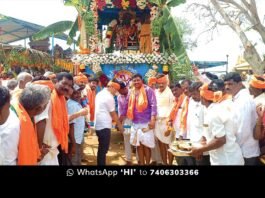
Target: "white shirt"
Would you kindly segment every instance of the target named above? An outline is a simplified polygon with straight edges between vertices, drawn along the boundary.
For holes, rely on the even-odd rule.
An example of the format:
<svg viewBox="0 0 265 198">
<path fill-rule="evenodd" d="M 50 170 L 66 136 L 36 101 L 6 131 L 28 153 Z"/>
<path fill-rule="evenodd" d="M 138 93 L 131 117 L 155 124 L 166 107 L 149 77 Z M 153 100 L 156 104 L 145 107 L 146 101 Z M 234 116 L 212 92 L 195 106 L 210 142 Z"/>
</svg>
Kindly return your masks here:
<svg viewBox="0 0 265 198">
<path fill-rule="evenodd" d="M 96 96 L 95 103 L 95 129 L 97 130 L 101 130 L 106 128 L 111 129 L 112 127 L 112 118 L 110 114 L 110 112 L 114 112 L 115 110 L 115 105 L 114 96 L 109 92 L 107 88 L 104 88 L 103 90 L 99 92 Z"/>
<path fill-rule="evenodd" d="M 197 102 L 190 98 L 188 109 L 187 122 L 187 139 L 191 139 L 189 140 L 193 143 L 199 143 L 202 137 L 203 129 L 203 122 L 204 106 L 200 103 L 202 102 Z"/>
<path fill-rule="evenodd" d="M 0 165 L 17 165 L 18 147 L 20 131 L 20 121 L 16 114 L 11 110 L 9 110 L 10 113 L 8 118 L 4 124 L 0 126 Z"/>
<path fill-rule="evenodd" d="M 232 104 L 231 100 L 227 100 L 219 104 L 215 104 L 213 103 L 206 109 L 204 117 L 204 129 L 203 133 L 207 141 L 207 143 L 213 140 L 215 137 L 218 138 L 225 136 L 227 142 L 222 146 L 216 149 L 209 151 L 211 165 L 244 165 L 244 161 L 242 153 L 240 148 L 236 140 L 234 129 L 234 126 L 232 110 Z"/>
<path fill-rule="evenodd" d="M 254 99 L 256 106 L 260 104 L 265 105 L 265 93 L 263 93 L 261 94 L 255 98 Z"/>
<path fill-rule="evenodd" d="M 174 105 L 175 98 L 172 92 L 169 87 L 165 87 L 167 88 L 162 92 L 161 92 L 157 89 L 156 88 L 155 92 L 157 103 L 157 117 L 162 118 L 168 117 L 169 116 L 172 109 Z"/>
<path fill-rule="evenodd" d="M 2 80 L 2 86 L 6 87 L 7 89 L 7 86 L 8 80 Z M 0 82 L 0 84 L 1 84 L 1 83 Z"/>
<path fill-rule="evenodd" d="M 52 125 L 52 108 L 51 101 L 49 101 L 48 105 L 47 105 L 45 110 L 40 114 L 34 117 L 35 123 L 37 123 L 42 120 L 46 119 L 46 125 L 43 139 L 43 143 L 44 143 L 52 148 L 49 149 L 49 151 L 40 162 L 39 165 L 59 165 L 57 156 L 59 152 L 57 148 L 59 144 L 57 139 L 54 133 Z"/>
<path fill-rule="evenodd" d="M 260 152 L 259 143 L 258 141 L 254 139 L 253 134 L 254 128 L 258 117 L 256 111 L 256 105 L 254 100 L 249 93 L 250 92 L 246 89 L 241 89 L 233 99 L 234 105 L 233 103 L 234 109 L 234 120 L 237 126 L 236 134 L 237 140 L 242 150 L 243 156 L 246 158 L 256 157 L 259 156 Z"/>
<path fill-rule="evenodd" d="M 74 124 L 74 134 L 75 140 L 77 144 L 82 144 L 84 138 L 85 122 L 85 117 L 83 116 L 81 116 L 71 121 L 69 124 Z M 68 115 L 71 115 L 81 110 L 82 108 L 82 106 L 77 102 L 73 100 L 69 99 L 67 102 Z"/>
</svg>

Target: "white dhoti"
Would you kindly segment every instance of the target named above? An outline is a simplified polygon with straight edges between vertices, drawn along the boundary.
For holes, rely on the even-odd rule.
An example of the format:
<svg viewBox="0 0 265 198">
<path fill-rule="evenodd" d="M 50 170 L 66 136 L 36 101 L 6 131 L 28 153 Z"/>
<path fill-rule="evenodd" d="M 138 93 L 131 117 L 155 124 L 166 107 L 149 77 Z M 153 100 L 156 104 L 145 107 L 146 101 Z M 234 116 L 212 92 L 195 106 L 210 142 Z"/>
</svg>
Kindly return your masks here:
<svg viewBox="0 0 265 198">
<path fill-rule="evenodd" d="M 59 165 L 58 158 L 58 156 L 59 152 L 57 148 L 50 148 L 49 151 L 39 163 L 39 165 Z"/>
<path fill-rule="evenodd" d="M 152 148 L 156 147 L 155 146 L 154 131 L 152 129 L 145 132 L 141 131 L 143 130 L 141 129 L 148 128 L 148 123 L 143 123 L 145 124 L 139 123 L 141 124 L 133 124 L 131 130 L 130 143 L 134 146 L 140 146 L 140 143 L 147 147 Z"/>
<path fill-rule="evenodd" d="M 159 141 L 165 144 L 170 144 L 173 140 L 174 142 L 174 136 L 173 131 L 171 132 L 169 136 L 165 136 L 165 132 L 167 131 L 167 118 L 157 118 L 155 127 L 154 132 L 155 130 L 155 135 Z"/>
<path fill-rule="evenodd" d="M 132 154 L 130 141 L 131 129 L 132 121 L 128 119 L 125 119 L 124 124 L 123 122 L 124 128 L 124 134 L 123 132 L 124 139 L 124 143 L 125 153 L 126 159 L 127 161 L 131 161 L 132 159 L 131 152 Z"/>
</svg>

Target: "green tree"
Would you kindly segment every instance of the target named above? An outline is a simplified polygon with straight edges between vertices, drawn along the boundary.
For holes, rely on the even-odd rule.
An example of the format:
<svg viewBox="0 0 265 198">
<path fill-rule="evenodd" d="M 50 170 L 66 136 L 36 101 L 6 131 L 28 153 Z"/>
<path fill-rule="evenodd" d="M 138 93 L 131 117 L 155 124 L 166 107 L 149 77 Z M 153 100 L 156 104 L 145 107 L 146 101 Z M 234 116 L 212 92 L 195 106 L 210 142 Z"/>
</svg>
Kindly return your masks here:
<svg viewBox="0 0 265 198">
<path fill-rule="evenodd" d="M 170 68 L 170 75 L 171 79 L 176 80 L 180 78 L 187 77 L 187 78 L 191 77 L 191 66 L 189 58 L 186 51 L 186 47 L 183 41 L 183 37 L 186 30 L 183 21 L 180 24 L 180 20 L 175 17 L 172 13 L 171 9 L 187 1 L 183 0 L 150 0 L 150 2 L 156 5 L 160 10 L 160 16 L 154 20 L 158 20 L 160 30 L 156 30 L 156 32 L 159 32 L 160 42 L 160 48 L 162 53 L 169 54 L 173 53 L 177 56 L 178 60 L 178 64 L 173 65 Z"/>
</svg>

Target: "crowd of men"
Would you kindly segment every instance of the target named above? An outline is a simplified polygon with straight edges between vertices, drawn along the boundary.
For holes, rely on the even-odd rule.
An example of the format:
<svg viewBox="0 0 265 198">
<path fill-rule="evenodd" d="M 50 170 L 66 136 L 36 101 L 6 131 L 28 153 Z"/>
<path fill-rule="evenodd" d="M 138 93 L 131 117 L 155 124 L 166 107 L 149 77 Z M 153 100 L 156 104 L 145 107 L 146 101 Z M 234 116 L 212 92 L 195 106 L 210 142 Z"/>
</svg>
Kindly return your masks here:
<svg viewBox="0 0 265 198">
<path fill-rule="evenodd" d="M 265 94 L 265 77 L 254 75 L 250 81 L 248 88 L 243 84 L 240 74 L 233 72 L 226 74 L 222 80 L 213 75 L 201 75 L 194 66 L 194 81 L 186 79 L 171 86 L 167 75 L 159 74 L 154 77 L 149 78 L 146 84 L 140 74 L 133 74 L 130 85 L 115 79 L 110 80 L 106 87 L 97 92 L 98 79 L 90 77 L 83 72 L 74 77 L 69 73 L 63 72 L 56 74 L 47 71 L 43 76 L 33 77 L 30 73 L 22 72 L 15 78 L 1 80 L 0 89 L 0 165 L 81 165 L 83 151 L 84 133 L 89 123 L 93 123 L 99 141 L 97 159 L 97 165 L 106 165 L 106 155 L 109 149 L 111 132 L 113 125 L 123 134 L 126 160 L 128 165 L 132 165 L 132 147 L 136 147 L 136 157 L 139 165 L 155 164 L 160 165 L 172 165 L 175 158 L 178 165 L 259 165 L 264 162 L 265 146 L 264 116 Z M 191 145 L 188 156 L 174 156 L 169 149 L 173 141 L 189 139 Z"/>
</svg>

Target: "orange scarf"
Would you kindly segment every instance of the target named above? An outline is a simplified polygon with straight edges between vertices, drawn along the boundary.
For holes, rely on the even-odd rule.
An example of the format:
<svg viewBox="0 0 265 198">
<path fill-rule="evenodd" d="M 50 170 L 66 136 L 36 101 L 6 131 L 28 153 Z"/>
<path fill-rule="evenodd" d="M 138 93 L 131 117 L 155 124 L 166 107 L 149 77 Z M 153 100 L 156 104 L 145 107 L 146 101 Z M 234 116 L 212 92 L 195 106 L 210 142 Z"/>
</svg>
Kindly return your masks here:
<svg viewBox="0 0 265 198">
<path fill-rule="evenodd" d="M 52 92 L 53 88 L 54 90 L 54 85 L 52 81 L 50 80 L 38 80 L 40 81 L 35 81 L 31 84 L 36 84 L 48 86 Z"/>
<path fill-rule="evenodd" d="M 91 90 L 91 88 L 88 88 L 87 91 L 87 96 L 89 101 L 90 113 L 90 121 L 94 121 L 95 107 L 95 103 L 96 91 Z"/>
<path fill-rule="evenodd" d="M 159 83 L 168 83 L 168 80 L 166 75 L 162 77 L 157 79 L 156 82 Z"/>
<path fill-rule="evenodd" d="M 187 119 L 188 111 L 189 101 L 189 97 L 185 96 L 187 97 L 184 105 L 182 109 L 181 116 L 181 122 L 180 127 L 181 131 L 185 132 L 187 128 Z"/>
<path fill-rule="evenodd" d="M 263 77 L 261 76 L 253 76 L 252 79 L 249 84 L 253 87 L 257 89 L 265 89 L 265 81 L 263 81 L 256 78 L 259 77 Z"/>
<path fill-rule="evenodd" d="M 62 150 L 64 150 L 67 154 L 68 152 L 68 139 L 69 127 L 68 114 L 67 110 L 66 103 L 64 96 L 59 96 L 56 90 L 53 90 L 52 95 L 51 93 L 52 112 L 52 125 L 54 132 L 55 135 L 58 141 L 61 146 Z"/>
<path fill-rule="evenodd" d="M 74 77 L 74 82 L 78 84 L 82 84 L 83 83 L 87 84 L 88 83 L 88 79 L 85 75 L 80 72 L 77 76 Z"/>
<path fill-rule="evenodd" d="M 182 94 L 178 99 L 178 100 L 175 104 L 172 110 L 171 111 L 170 115 L 170 119 L 173 123 L 175 120 L 179 109 L 182 104 L 185 97 L 185 94 Z"/>
<path fill-rule="evenodd" d="M 232 97 L 233 96 L 229 94 L 225 94 L 215 102 L 220 103 L 223 101 L 228 100 L 226 99 L 231 99 Z"/>
<path fill-rule="evenodd" d="M 157 80 L 156 77 L 152 77 L 148 78 L 148 86 L 150 87 L 154 84 L 155 84 Z"/>
<path fill-rule="evenodd" d="M 20 122 L 20 133 L 18 149 L 18 165 L 37 165 L 37 161 L 41 154 L 39 148 L 37 137 L 37 135 L 32 121 L 28 114 L 24 108 L 21 104 L 18 103 L 14 105 L 14 107 L 18 115 Z"/>
<path fill-rule="evenodd" d="M 219 102 L 223 97 L 223 93 L 220 91 L 216 91 L 214 92 L 210 90 L 208 90 L 208 84 L 204 84 L 200 89 L 200 93 L 201 97 L 202 97 L 207 100 L 210 101 L 215 102 Z M 228 97 L 227 95 L 226 97 Z"/>
<path fill-rule="evenodd" d="M 148 105 L 148 101 L 145 89 L 143 84 L 139 91 L 139 95 L 137 101 L 136 98 L 135 88 L 133 88 L 131 93 L 130 96 L 128 104 L 127 117 L 132 120 L 133 120 L 134 116 L 133 115 L 135 103 L 136 103 L 136 108 L 138 112 L 142 112 L 146 109 Z"/>
</svg>

